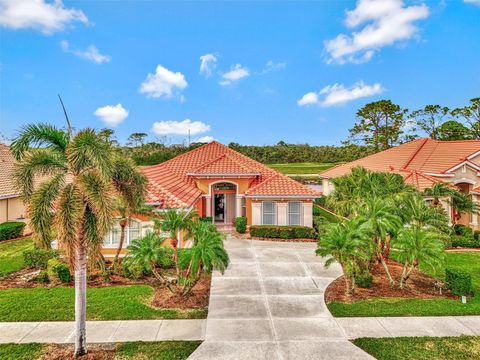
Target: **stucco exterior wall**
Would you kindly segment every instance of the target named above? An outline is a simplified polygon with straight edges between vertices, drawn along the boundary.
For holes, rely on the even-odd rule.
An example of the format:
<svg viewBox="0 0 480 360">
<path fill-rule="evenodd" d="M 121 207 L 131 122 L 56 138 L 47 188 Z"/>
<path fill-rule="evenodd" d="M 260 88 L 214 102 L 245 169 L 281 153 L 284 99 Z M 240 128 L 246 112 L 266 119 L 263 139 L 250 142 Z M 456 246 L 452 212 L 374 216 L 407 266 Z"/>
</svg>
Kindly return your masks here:
<svg viewBox="0 0 480 360">
<path fill-rule="evenodd" d="M 27 210 L 21 198 L 18 197 L 5 199 L 0 200 L 0 222 L 11 221 L 17 221 L 21 219 L 25 219 Z"/>
</svg>

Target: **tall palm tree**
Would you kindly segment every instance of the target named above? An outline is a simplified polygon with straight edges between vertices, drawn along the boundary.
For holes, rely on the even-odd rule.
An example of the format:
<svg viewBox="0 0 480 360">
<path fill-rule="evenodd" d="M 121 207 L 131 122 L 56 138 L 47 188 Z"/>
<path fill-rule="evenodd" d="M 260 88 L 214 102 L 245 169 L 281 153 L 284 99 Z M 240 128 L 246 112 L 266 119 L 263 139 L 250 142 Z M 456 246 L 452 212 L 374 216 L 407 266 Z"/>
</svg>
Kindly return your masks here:
<svg viewBox="0 0 480 360">
<path fill-rule="evenodd" d="M 347 220 L 341 223 L 330 224 L 326 227 L 325 232 L 321 237 L 318 243 L 316 254 L 320 256 L 330 256 L 325 263 L 325 267 L 328 267 L 336 261 L 341 267 L 344 275 L 346 292 L 347 297 L 355 293 L 355 269 L 358 263 L 369 258 L 370 246 L 369 247 L 368 234 L 360 222 L 355 219 Z"/>
<path fill-rule="evenodd" d="M 404 228 L 399 231 L 398 235 L 393 241 L 392 246 L 397 250 L 398 258 L 404 265 L 401 275 L 400 286 L 403 290 L 404 285 L 410 276 L 413 270 L 417 268 L 419 264 L 430 267 L 434 272 L 444 261 L 444 247 L 443 242 L 438 233 L 430 231 L 415 226 L 408 228 Z"/>
<path fill-rule="evenodd" d="M 375 243 L 375 254 L 377 259 L 382 265 L 392 287 L 395 283 L 395 282 L 389 271 L 386 261 L 389 257 L 390 245 L 390 240 L 395 233 L 402 225 L 401 218 L 396 214 L 396 210 L 390 201 L 377 198 L 371 198 L 366 200 L 364 204 L 358 209 L 359 217 L 360 222 L 370 231 Z"/>
<path fill-rule="evenodd" d="M 430 188 L 425 189 L 423 193 L 425 196 L 433 198 L 432 205 L 439 207 L 442 204 L 440 202 L 442 198 L 449 198 L 451 195 L 452 189 L 447 186 L 447 185 L 440 183 L 436 183 Z"/>
<path fill-rule="evenodd" d="M 179 239 L 178 239 L 180 232 L 184 231 L 188 232 L 191 228 L 193 223 L 193 220 L 197 218 L 197 215 L 195 211 L 181 210 L 169 209 L 163 214 L 163 218 L 158 220 L 157 218 L 155 221 L 157 226 L 162 230 L 170 233 L 171 244 L 174 249 L 174 258 L 176 269 L 177 276 L 179 276 L 180 270 L 178 262 L 178 245 Z"/>
<path fill-rule="evenodd" d="M 103 238 L 110 229 L 114 215 L 114 197 L 122 190 L 124 183 L 114 177 L 118 163 L 114 158 L 111 146 L 92 129 L 85 129 L 73 134 L 71 130 L 65 131 L 48 124 L 32 124 L 24 127 L 12 143 L 11 149 L 18 162 L 15 174 L 15 180 L 23 196 L 27 202 L 30 221 L 39 244 L 45 248 L 49 248 L 54 232 L 62 249 L 66 251 L 67 258 L 75 270 L 75 313 L 76 329 L 75 352 L 76 357 L 86 354 L 86 290 L 87 258 L 96 259 L 99 254 Z M 36 186 L 35 179 L 45 179 Z"/>
</svg>

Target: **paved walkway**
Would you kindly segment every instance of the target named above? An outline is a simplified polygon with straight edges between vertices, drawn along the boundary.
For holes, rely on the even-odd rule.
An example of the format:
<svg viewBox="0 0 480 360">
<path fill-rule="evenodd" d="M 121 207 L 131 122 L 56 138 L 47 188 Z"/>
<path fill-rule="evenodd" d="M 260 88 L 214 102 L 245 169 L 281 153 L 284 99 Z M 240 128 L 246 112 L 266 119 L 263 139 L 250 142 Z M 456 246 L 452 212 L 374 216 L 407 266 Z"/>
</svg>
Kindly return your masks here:
<svg viewBox="0 0 480 360">
<path fill-rule="evenodd" d="M 124 320 L 120 321 L 87 321 L 87 341 L 90 343 L 103 343 L 133 341 L 152 341 L 175 340 L 203 340 L 205 336 L 205 330 L 206 320 Z M 44 343 L 70 343 L 74 342 L 74 322 L 60 322 L 18 322 L 0 323 L 0 343 L 29 343 L 33 342 Z"/>
<path fill-rule="evenodd" d="M 225 243 L 231 262 L 227 270 L 223 276 L 217 273 L 213 274 L 205 341 L 189 358 L 194 360 L 207 359 L 293 359 L 371 359 L 373 358 L 349 342 L 345 333 L 326 308 L 323 295 L 325 287 L 342 272 L 337 264 L 326 270 L 322 259 L 316 257 L 314 251 L 316 243 L 287 243 L 241 240 L 229 237 Z"/>
</svg>

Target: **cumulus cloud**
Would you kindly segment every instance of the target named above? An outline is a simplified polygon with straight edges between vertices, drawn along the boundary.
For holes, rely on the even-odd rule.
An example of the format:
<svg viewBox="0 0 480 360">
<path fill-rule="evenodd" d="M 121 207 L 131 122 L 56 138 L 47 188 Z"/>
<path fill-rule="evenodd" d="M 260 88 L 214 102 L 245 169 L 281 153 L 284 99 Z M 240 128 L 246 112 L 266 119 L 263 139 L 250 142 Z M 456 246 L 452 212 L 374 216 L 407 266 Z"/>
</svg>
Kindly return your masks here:
<svg viewBox="0 0 480 360">
<path fill-rule="evenodd" d="M 175 92 L 179 92 L 188 86 L 188 84 L 184 75 L 180 72 L 173 72 L 169 70 L 161 65 L 157 65 L 155 74 L 149 73 L 144 81 L 141 85 L 139 91 L 146 94 L 150 97 L 157 98 L 170 98 Z"/>
<path fill-rule="evenodd" d="M 207 78 L 211 76 L 212 75 L 212 71 L 216 68 L 217 57 L 213 54 L 207 54 L 200 56 L 200 58 L 201 63 L 200 64 L 200 74 L 205 76 Z"/>
<path fill-rule="evenodd" d="M 269 60 L 266 64 L 264 68 L 261 72 L 261 74 L 267 74 L 265 73 L 280 71 L 285 69 L 287 64 L 285 63 L 287 62 L 275 62 L 271 60 Z"/>
<path fill-rule="evenodd" d="M 468 4 L 472 4 L 475 5 L 480 6 L 480 0 L 464 0 L 464 2 Z"/>
<path fill-rule="evenodd" d="M 204 136 L 194 140 L 193 142 L 198 143 L 209 143 L 216 140 L 215 139 L 215 138 L 211 136 Z"/>
<path fill-rule="evenodd" d="M 157 135 L 189 135 L 187 134 L 194 135 L 210 131 L 210 126 L 202 122 L 198 121 L 193 121 L 189 119 L 186 119 L 182 121 L 171 121 L 173 120 L 155 122 L 152 127 L 152 131 Z"/>
<path fill-rule="evenodd" d="M 418 28 L 413 23 L 425 18 L 429 15 L 429 9 L 425 4 L 406 6 L 402 0 L 358 0 L 356 8 L 346 12 L 345 27 L 352 29 L 352 33 L 348 35 L 340 34 L 332 40 L 325 41 L 325 49 L 329 55 L 327 62 L 343 64 L 348 62 L 357 63 L 367 62 L 372 58 L 375 52 L 385 46 L 392 45 L 398 42 L 408 40 L 418 32 Z M 359 29 L 354 32 L 353 29 Z"/>
<path fill-rule="evenodd" d="M 128 116 L 129 112 L 130 111 L 126 110 L 120 103 L 116 105 L 107 105 L 99 108 L 95 110 L 94 115 L 98 117 L 102 121 L 106 124 L 112 127 L 115 127 L 125 120 Z"/>
<path fill-rule="evenodd" d="M 231 66 L 231 70 L 227 72 L 222 75 L 222 80 L 218 83 L 223 86 L 229 85 L 243 78 L 250 76 L 250 72 L 249 72 L 248 68 L 242 67 L 242 65 L 237 63 L 237 64 Z"/>
<path fill-rule="evenodd" d="M 98 64 L 111 61 L 111 57 L 108 55 L 101 54 L 97 48 L 93 45 L 88 46 L 86 50 L 81 50 L 71 49 L 70 44 L 65 40 L 60 43 L 61 48 L 64 52 L 72 54 L 78 57 L 83 58 Z"/>
<path fill-rule="evenodd" d="M 324 87 L 318 93 L 312 92 L 307 93 L 300 99 L 296 102 L 299 106 L 312 105 L 318 105 L 323 107 L 327 107 L 339 105 L 361 98 L 383 93 L 384 89 L 381 84 L 377 83 L 371 85 L 367 85 L 361 81 L 346 89 L 343 84 L 335 84 Z"/>
<path fill-rule="evenodd" d="M 74 22 L 88 23 L 88 18 L 82 11 L 72 8 L 66 8 L 63 4 L 61 0 L 57 0 L 53 2 L 48 2 L 44 0 L 0 0 L 0 26 L 16 30 L 23 29 L 32 29 L 40 31 L 45 34 L 51 34 L 62 30 L 67 26 Z"/>
</svg>

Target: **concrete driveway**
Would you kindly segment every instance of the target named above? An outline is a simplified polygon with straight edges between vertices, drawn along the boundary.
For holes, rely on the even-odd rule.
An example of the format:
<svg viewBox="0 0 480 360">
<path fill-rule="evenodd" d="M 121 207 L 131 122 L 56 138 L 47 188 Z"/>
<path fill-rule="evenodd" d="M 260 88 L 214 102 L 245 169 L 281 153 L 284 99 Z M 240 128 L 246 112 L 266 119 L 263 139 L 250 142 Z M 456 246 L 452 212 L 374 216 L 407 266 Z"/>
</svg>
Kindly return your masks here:
<svg viewBox="0 0 480 360">
<path fill-rule="evenodd" d="M 350 343 L 344 331 L 338 325 L 325 306 L 323 295 L 327 285 L 342 273 L 337 264 L 327 269 L 323 268 L 324 259 L 315 256 L 316 243 L 288 243 L 244 240 L 229 236 L 225 243 L 231 262 L 225 274 L 213 273 L 209 310 L 206 328 L 205 342 L 191 355 L 190 359 L 332 359 L 372 359 L 372 357 Z"/>
</svg>

